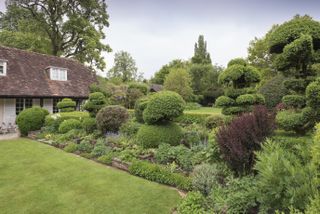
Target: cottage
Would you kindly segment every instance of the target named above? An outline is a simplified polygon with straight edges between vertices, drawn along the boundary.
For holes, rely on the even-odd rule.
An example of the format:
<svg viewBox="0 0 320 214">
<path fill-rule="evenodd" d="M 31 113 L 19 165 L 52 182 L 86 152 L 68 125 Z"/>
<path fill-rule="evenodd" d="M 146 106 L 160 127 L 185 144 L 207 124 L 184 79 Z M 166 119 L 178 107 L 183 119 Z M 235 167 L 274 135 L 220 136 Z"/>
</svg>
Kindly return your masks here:
<svg viewBox="0 0 320 214">
<path fill-rule="evenodd" d="M 46 109 L 51 113 L 58 112 L 57 103 L 63 98 L 71 98 L 76 100 L 78 109 L 82 101 L 88 98 L 89 91 L 89 86 L 96 81 L 95 74 L 91 72 L 88 68 L 75 60 L 41 54 L 17 49 L 0 46 L 0 126 L 2 123 L 9 124 L 14 124 L 16 117 L 23 109 L 35 106 L 40 106 Z"/>
</svg>

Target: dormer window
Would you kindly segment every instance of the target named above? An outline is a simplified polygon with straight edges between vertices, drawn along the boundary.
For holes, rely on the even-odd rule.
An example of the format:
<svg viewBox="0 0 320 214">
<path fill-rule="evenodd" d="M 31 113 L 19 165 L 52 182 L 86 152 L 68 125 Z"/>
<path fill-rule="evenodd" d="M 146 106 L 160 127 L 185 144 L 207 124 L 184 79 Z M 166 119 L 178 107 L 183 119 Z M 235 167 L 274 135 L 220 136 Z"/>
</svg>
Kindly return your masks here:
<svg viewBox="0 0 320 214">
<path fill-rule="evenodd" d="M 63 68 L 54 67 L 50 67 L 50 79 L 53 80 L 63 81 L 67 81 L 67 69 Z"/>
<path fill-rule="evenodd" d="M 6 76 L 7 70 L 7 61 L 5 60 L 0 60 L 0 76 Z"/>
</svg>

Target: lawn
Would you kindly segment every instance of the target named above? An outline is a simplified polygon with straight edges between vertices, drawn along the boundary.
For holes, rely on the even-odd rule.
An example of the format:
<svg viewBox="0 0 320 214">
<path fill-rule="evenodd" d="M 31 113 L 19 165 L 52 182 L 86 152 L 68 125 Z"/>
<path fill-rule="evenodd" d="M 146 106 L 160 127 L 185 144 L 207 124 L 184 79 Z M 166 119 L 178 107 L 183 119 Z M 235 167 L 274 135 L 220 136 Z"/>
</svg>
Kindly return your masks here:
<svg viewBox="0 0 320 214">
<path fill-rule="evenodd" d="M 50 146 L 26 139 L 22 139 L 7 141 L 0 141 L 0 213 L 12 213 L 16 214 L 21 213 L 52 213 L 56 214 L 71 213 L 119 213 L 123 214 L 128 213 L 132 214 L 137 213 L 141 214 L 146 213 L 170 213 L 170 210 L 177 204 L 180 199 L 178 192 L 174 189 L 133 176 L 126 173 L 65 152 Z"/>
<path fill-rule="evenodd" d="M 221 110 L 220 108 L 208 107 L 202 107 L 196 110 L 192 110 L 184 111 L 185 113 L 189 113 L 204 114 L 213 114 L 211 115 L 217 114 L 221 114 Z"/>
</svg>

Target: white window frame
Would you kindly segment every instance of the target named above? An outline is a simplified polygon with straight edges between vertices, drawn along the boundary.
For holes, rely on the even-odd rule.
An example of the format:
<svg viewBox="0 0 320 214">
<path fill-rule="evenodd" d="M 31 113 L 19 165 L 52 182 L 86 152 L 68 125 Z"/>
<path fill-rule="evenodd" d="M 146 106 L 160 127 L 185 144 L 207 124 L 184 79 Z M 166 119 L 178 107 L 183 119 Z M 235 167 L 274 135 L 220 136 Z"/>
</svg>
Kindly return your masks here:
<svg viewBox="0 0 320 214">
<path fill-rule="evenodd" d="M 6 76 L 7 72 L 7 61 L 5 60 L 1 60 L 0 58 L 0 66 L 3 66 L 3 73 L 0 73 L 0 76 Z"/>
<path fill-rule="evenodd" d="M 67 75 L 67 71 L 69 71 L 65 68 L 54 67 L 50 67 L 50 79 L 53 80 L 62 81 L 66 81 L 68 80 Z"/>
</svg>

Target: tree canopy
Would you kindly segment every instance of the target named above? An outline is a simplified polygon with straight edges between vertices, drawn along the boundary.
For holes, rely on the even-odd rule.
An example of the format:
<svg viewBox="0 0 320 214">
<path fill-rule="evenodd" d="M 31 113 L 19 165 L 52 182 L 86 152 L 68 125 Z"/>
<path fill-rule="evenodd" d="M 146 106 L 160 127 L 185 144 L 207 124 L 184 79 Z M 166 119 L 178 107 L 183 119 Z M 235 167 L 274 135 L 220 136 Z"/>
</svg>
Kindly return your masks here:
<svg viewBox="0 0 320 214">
<path fill-rule="evenodd" d="M 106 51 L 110 52 L 112 49 L 101 41 L 106 37 L 102 29 L 109 26 L 108 19 L 109 17 L 106 10 L 107 6 L 104 0 L 89 0 L 85 1 L 79 0 L 68 0 L 64 1 L 58 0 L 7 0 L 7 8 L 6 12 L 1 14 L 0 20 L 1 24 L 1 29 L 0 38 L 7 38 L 0 41 L 4 45 L 31 50 L 44 53 L 43 52 L 57 56 L 62 56 L 75 58 L 81 62 L 89 64 L 92 68 L 105 69 L 105 62 L 100 52 Z M 34 41 L 43 37 L 43 45 L 35 46 L 34 42 L 28 45 L 30 41 Z M 7 34 L 11 36 L 8 39 Z"/>
<path fill-rule="evenodd" d="M 207 44 L 205 40 L 203 35 L 199 35 L 197 44 L 196 42 L 195 44 L 194 51 L 194 55 L 191 60 L 193 62 L 191 63 L 202 64 L 211 64 L 211 59 L 210 55 L 207 51 Z"/>
</svg>

